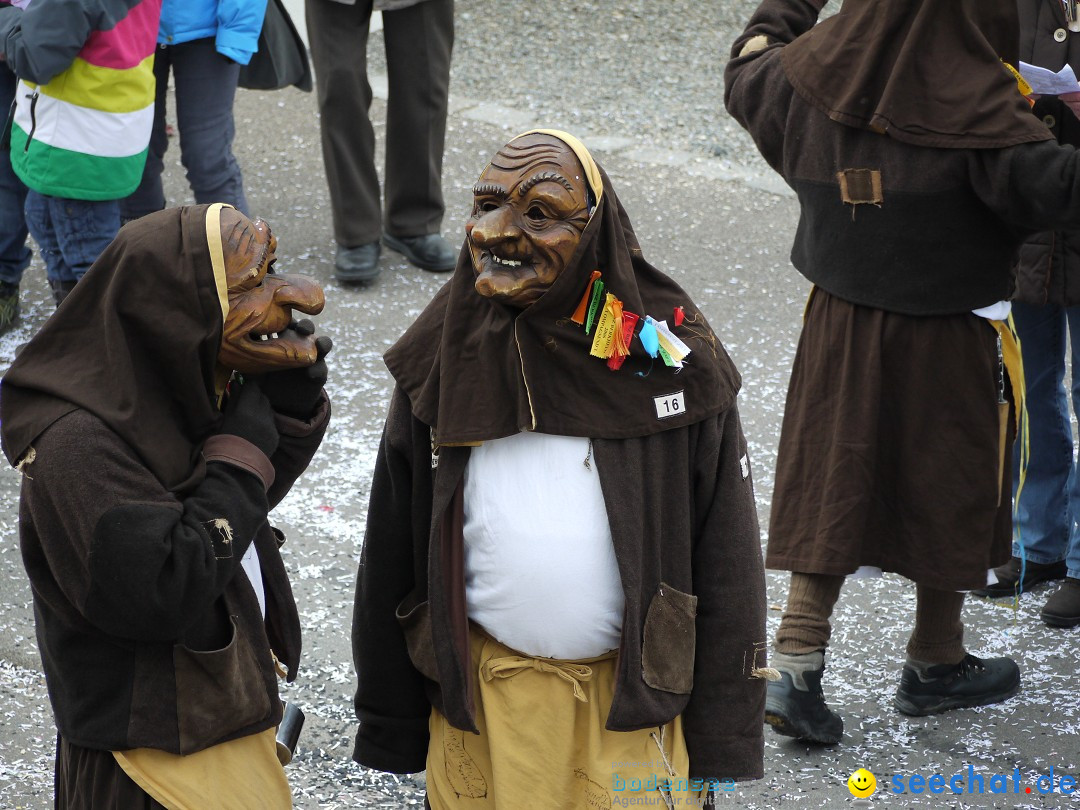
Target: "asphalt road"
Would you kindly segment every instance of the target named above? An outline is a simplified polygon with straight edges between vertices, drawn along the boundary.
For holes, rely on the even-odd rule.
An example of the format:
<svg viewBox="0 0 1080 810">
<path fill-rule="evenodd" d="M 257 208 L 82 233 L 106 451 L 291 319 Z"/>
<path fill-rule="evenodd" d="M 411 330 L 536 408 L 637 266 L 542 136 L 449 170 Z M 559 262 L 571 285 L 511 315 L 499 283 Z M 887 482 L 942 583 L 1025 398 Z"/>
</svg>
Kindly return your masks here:
<svg viewBox="0 0 1080 810">
<path fill-rule="evenodd" d="M 460 240 L 473 182 L 491 154 L 512 135 L 536 123 L 581 133 L 611 176 L 650 260 L 678 279 L 704 311 L 744 376 L 739 405 L 749 443 L 764 536 L 767 524 L 781 415 L 807 286 L 787 261 L 798 206 L 755 155 L 750 141 L 722 111 L 722 71 L 727 48 L 754 6 L 748 2 L 551 0 L 541 5 L 499 0 L 457 0 L 457 36 L 444 181 L 448 205 L 444 233 Z M 275 226 L 282 270 L 308 273 L 323 282 L 329 303 L 318 324 L 335 338 L 329 386 L 335 418 L 315 464 L 273 516 L 290 538 L 284 550 L 293 579 L 305 631 L 305 658 L 291 697 L 308 713 L 300 751 L 289 770 L 297 808 L 422 807 L 422 777 L 399 778 L 368 772 L 350 762 L 353 676 L 348 641 L 354 577 L 363 533 L 371 469 L 391 386 L 380 356 L 444 282 L 384 252 L 382 277 L 366 288 L 342 288 L 332 278 L 333 242 L 313 97 L 290 89 L 273 93 L 241 92 L 237 100 L 237 145 L 252 209 Z M 1065 797 L 1039 796 L 1039 774 L 1080 775 L 1080 630 L 1049 630 L 1037 618 L 1046 591 L 1024 596 L 1018 609 L 971 599 L 965 610 L 969 649 L 980 655 L 1013 655 L 1023 669 L 1023 692 L 1003 705 L 915 720 L 898 715 L 891 706 L 914 609 L 914 588 L 896 576 L 847 583 L 839 604 L 824 691 L 846 720 L 846 740 L 838 747 L 814 750 L 767 733 L 766 778 L 723 795 L 725 805 L 754 808 L 835 806 L 852 801 L 845 780 L 860 766 L 875 773 L 880 788 L 870 803 L 900 807 L 1046 807 L 1071 804 Z M 0 808 L 50 808 L 54 733 L 35 646 L 29 592 L 19 557 L 16 531 L 18 474 L 0 468 Z M 0 368 L 53 310 L 40 264 L 36 261 L 23 283 L 23 324 L 0 339 Z M 986 793 L 891 795 L 892 777 L 966 774 L 969 768 L 984 779 Z M 171 204 L 189 202 L 174 141 L 167 174 Z M 786 576 L 769 574 L 770 637 L 786 594 Z M 993 774 L 1013 774 L 1019 768 L 1019 793 L 989 794 Z M 375 122 L 381 136 L 385 119 L 385 82 L 376 81 Z M 381 72 L 381 36 L 371 38 L 372 72 Z"/>
</svg>

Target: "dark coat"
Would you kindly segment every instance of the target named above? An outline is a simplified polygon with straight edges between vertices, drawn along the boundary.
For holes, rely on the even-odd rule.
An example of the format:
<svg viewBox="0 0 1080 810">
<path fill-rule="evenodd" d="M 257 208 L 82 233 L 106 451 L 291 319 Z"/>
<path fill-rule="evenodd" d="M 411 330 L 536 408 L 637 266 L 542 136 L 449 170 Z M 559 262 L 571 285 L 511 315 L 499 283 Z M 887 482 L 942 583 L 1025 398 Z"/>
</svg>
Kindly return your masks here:
<svg viewBox="0 0 1080 810">
<path fill-rule="evenodd" d="M 764 579 L 749 462 L 736 406 L 700 422 L 638 438 L 592 440 L 625 595 L 625 611 L 614 698 L 605 727 L 623 732 L 665 723 L 682 714 L 692 777 L 751 779 L 763 776 L 763 735 L 764 681 L 751 672 L 764 664 Z M 441 447 L 434 467 L 430 427 L 414 417 L 407 397 L 399 388 L 392 401 L 376 465 L 359 574 L 353 629 L 353 650 L 359 681 L 355 704 L 360 723 L 353 758 L 367 766 L 400 774 L 424 770 L 428 743 L 428 719 L 433 704 L 458 728 L 475 731 L 464 585 L 463 477 L 470 453 L 469 447 Z"/>
<path fill-rule="evenodd" d="M 150 747 L 183 755 L 278 725 L 282 714 L 272 650 L 294 679 L 300 658 L 300 622 L 278 545 L 285 540 L 267 523 L 267 511 L 283 497 L 317 450 L 330 414 L 326 399 L 309 422 L 277 416 L 281 443 L 271 459 L 276 476 L 268 492 L 259 476 L 224 461 L 207 462 L 205 478 L 191 491 L 170 493 L 129 446 L 89 411 L 76 409 L 61 417 L 35 439 L 25 464 L 20 503 L 20 541 L 24 563 L 33 590 L 38 642 L 58 731 L 66 740 L 81 747 L 108 750 Z M 258 551 L 266 595 L 266 621 L 239 561 L 252 542 Z M 226 518 L 232 535 L 227 538 L 214 521 Z"/>
<path fill-rule="evenodd" d="M 781 55 L 786 45 L 814 26 L 821 3 L 765 0 L 735 43 L 725 74 L 725 102 L 730 113 L 749 131 L 765 159 L 797 193 L 802 210 L 790 261 L 808 280 L 848 302 L 911 315 L 958 314 L 1010 298 L 1012 291 L 1012 266 L 1019 245 L 1039 229 L 1080 226 L 1080 157 L 1074 149 L 1061 147 L 1051 139 L 1001 148 L 936 148 L 914 145 L 865 129 L 837 123 L 797 93 L 785 73 Z"/>
<path fill-rule="evenodd" d="M 1021 246 L 1016 268 L 1017 275 L 1015 299 L 1038 305 L 1074 306 L 1080 304 L 1080 233 L 1073 231 L 1044 231 L 1033 236 Z M 1023 61 L 1056 71 L 1068 64 L 1072 65 L 1075 72 L 1080 73 L 1080 34 L 1068 30 L 1062 4 L 1057 0 L 1018 0 L 1021 24 L 1020 57 Z M 1080 146 L 1080 121 L 1065 103 L 1056 97 L 1043 97 L 1036 102 L 1033 111 L 1049 128 L 1060 143 Z"/>
</svg>

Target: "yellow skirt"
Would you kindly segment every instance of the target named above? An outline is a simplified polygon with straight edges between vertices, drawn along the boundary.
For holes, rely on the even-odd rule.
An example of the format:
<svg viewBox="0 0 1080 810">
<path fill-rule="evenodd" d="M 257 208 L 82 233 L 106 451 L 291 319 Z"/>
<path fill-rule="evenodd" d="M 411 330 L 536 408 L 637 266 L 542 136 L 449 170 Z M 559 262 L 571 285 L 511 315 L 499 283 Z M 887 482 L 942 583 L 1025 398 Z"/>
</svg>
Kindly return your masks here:
<svg viewBox="0 0 1080 810">
<path fill-rule="evenodd" d="M 210 808 L 227 808 L 231 810 L 289 810 L 292 806 L 291 791 L 276 752 L 275 729 L 271 728 L 259 733 L 220 744 L 193 754 L 182 756 L 147 748 L 113 752 L 115 759 L 131 779 L 151 797 L 169 810 L 206 810 Z"/>
<path fill-rule="evenodd" d="M 541 807 L 597 809 L 630 806 L 681 807 L 700 806 L 700 784 L 688 780 L 688 759 L 680 717 L 665 725 L 632 732 L 612 732 L 604 728 L 614 692 L 616 653 L 597 658 L 572 661 L 528 657 L 512 650 L 474 627 L 471 631 L 472 658 L 478 691 L 476 718 L 479 735 L 455 729 L 434 709 L 429 720 L 430 740 L 427 762 L 427 792 L 432 810 Z"/>
</svg>

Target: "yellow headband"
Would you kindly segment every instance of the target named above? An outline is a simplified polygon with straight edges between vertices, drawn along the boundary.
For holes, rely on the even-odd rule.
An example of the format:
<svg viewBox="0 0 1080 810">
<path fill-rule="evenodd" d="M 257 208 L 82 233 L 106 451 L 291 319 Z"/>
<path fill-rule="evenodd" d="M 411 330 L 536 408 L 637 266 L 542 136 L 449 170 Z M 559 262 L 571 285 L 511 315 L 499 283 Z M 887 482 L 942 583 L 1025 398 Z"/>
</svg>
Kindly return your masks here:
<svg viewBox="0 0 1080 810">
<path fill-rule="evenodd" d="M 220 213 L 223 208 L 234 208 L 221 202 L 208 206 L 205 219 L 205 227 L 218 300 L 222 313 L 222 324 L 226 321 L 229 312 L 228 287 L 221 234 Z M 232 370 L 226 368 L 219 363 L 215 375 L 215 384 L 218 406 L 220 407 L 227 382 L 231 376 Z"/>
<path fill-rule="evenodd" d="M 220 213 L 223 208 L 233 208 L 233 206 L 222 203 L 216 203 L 209 206 L 206 213 L 205 222 L 205 227 L 218 298 L 222 313 L 223 323 L 227 319 L 229 310 L 228 295 L 228 287 L 224 260 L 220 221 Z"/>
</svg>

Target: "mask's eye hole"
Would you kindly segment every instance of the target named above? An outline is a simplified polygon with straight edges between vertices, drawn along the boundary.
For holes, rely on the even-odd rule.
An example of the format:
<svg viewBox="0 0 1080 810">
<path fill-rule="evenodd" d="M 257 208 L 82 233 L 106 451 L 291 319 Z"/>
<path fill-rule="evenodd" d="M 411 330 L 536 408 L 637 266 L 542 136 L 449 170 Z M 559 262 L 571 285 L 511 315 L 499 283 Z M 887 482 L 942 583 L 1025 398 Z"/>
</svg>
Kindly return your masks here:
<svg viewBox="0 0 1080 810">
<path fill-rule="evenodd" d="M 275 272 L 275 266 L 277 262 L 276 257 L 268 263 L 267 268 L 267 275 L 274 274 Z"/>
<path fill-rule="evenodd" d="M 547 217 L 543 210 L 539 207 L 534 205 L 535 206 L 530 207 L 526 213 L 526 217 L 533 222 L 540 222 L 548 218 Z"/>
</svg>

